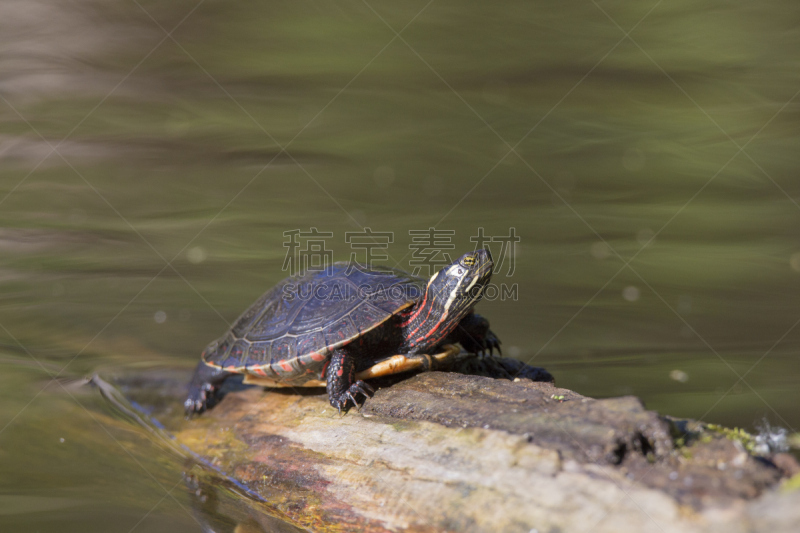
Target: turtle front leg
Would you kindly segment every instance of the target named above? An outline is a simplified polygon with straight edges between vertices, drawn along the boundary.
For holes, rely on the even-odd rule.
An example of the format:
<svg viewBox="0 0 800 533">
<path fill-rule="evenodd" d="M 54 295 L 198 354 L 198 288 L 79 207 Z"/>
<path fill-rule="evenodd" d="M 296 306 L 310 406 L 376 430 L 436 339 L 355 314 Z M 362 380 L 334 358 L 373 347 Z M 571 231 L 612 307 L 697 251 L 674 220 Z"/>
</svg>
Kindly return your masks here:
<svg viewBox="0 0 800 533">
<path fill-rule="evenodd" d="M 358 393 L 370 398 L 375 392 L 365 381 L 355 379 L 356 357 L 345 349 L 339 348 L 334 351 L 332 355 L 326 371 L 327 391 L 330 403 L 334 407 L 341 413 L 343 409 L 347 412 L 348 402 L 352 401 L 353 405 L 359 408 L 357 400 Z"/>
<path fill-rule="evenodd" d="M 489 328 L 489 321 L 480 315 L 472 313 L 463 318 L 448 337 L 446 342 L 458 342 L 468 352 L 482 355 L 485 351 L 492 355 L 495 348 L 502 355 L 500 347 L 501 342 L 493 332 Z"/>
<path fill-rule="evenodd" d="M 185 412 L 187 417 L 201 413 L 213 404 L 216 399 L 217 392 L 226 378 L 230 376 L 231 373 L 211 367 L 201 361 L 196 368 L 194 375 L 189 385 L 188 396 L 184 403 Z"/>
</svg>

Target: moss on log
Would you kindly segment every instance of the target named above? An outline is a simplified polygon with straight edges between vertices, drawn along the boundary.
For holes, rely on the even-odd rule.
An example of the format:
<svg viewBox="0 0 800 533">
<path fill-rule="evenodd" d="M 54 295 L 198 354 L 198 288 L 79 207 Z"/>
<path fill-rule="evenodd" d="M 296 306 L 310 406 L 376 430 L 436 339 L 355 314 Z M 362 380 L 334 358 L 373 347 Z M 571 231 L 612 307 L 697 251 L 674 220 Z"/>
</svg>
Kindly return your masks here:
<svg viewBox="0 0 800 533">
<path fill-rule="evenodd" d="M 300 528 L 316 531 L 613 532 L 795 532 L 800 521 L 800 492 L 784 482 L 798 465 L 789 455 L 758 457 L 731 436 L 698 423 L 670 419 L 648 410 L 634 397 L 595 400 L 553 385 L 548 373 L 509 359 L 460 358 L 457 370 L 470 373 L 432 372 L 386 380 L 361 411 L 341 416 L 328 404 L 326 396 L 315 391 L 268 390 L 234 385 L 215 408 L 187 422 L 181 415 L 181 401 L 188 373 L 161 370 L 94 380 L 114 406 L 187 461 L 187 482 L 195 495 L 197 516 L 211 523 L 234 519 L 240 531 L 295 531 Z"/>
</svg>

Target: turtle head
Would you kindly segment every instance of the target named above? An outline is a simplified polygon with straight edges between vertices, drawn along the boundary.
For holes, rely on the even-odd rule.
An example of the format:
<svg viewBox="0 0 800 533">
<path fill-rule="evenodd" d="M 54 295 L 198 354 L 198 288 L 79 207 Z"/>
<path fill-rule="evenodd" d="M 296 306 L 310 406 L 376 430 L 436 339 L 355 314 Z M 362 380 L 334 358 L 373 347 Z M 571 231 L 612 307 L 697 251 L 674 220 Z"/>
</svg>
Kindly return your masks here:
<svg viewBox="0 0 800 533">
<path fill-rule="evenodd" d="M 443 312 L 457 321 L 464 317 L 481 298 L 485 287 L 491 278 L 493 263 L 490 252 L 486 249 L 482 249 L 464 255 L 450 265 L 444 268 L 431 277 L 428 283 L 427 290 L 428 298 L 432 297 L 444 307 Z"/>
<path fill-rule="evenodd" d="M 410 350 L 422 351 L 435 346 L 444 341 L 448 334 L 454 330 L 462 319 L 471 312 L 474 305 L 481 299 L 484 289 L 490 280 L 493 264 L 489 250 L 482 249 L 464 255 L 432 276 L 428 282 L 425 294 L 420 303 L 415 308 L 405 324 L 407 330 L 406 347 Z"/>
</svg>

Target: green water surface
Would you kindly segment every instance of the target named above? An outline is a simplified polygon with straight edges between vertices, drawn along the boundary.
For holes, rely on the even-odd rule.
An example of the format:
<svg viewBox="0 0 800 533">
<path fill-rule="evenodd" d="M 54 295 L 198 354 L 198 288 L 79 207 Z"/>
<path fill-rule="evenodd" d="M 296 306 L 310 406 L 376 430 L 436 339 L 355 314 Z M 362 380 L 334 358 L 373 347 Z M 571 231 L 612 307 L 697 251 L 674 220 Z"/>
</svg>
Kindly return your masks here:
<svg viewBox="0 0 800 533">
<path fill-rule="evenodd" d="M 95 394 L 72 381 L 87 374 L 161 365 L 192 367 L 201 351 L 265 290 L 285 276 L 287 230 L 331 232 L 325 244 L 334 260 L 347 260 L 354 251 L 346 232 L 392 232 L 384 263 L 413 269 L 412 230 L 447 230 L 454 257 L 473 248 L 477 232 L 500 238 L 513 230 L 520 240 L 494 281 L 516 289 L 514 295 L 480 303 L 508 354 L 549 370 L 560 385 L 597 398 L 634 393 L 659 412 L 752 429 L 763 422 L 799 428 L 800 264 L 800 128 L 800 4 L 794 1 L 564 1 L 560 2 L 342 1 L 338 2 L 19 0 L 0 4 L 0 527 L 3 531 L 199 531 L 177 462 L 104 414 Z"/>
</svg>

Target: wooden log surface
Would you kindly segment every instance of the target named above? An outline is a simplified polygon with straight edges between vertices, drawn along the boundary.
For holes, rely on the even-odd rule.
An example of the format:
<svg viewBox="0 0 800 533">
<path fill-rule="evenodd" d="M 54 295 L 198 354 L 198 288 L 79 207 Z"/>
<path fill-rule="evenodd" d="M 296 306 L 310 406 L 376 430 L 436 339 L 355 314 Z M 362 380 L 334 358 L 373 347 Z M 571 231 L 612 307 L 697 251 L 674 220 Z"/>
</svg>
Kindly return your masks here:
<svg viewBox="0 0 800 533">
<path fill-rule="evenodd" d="M 377 382 L 378 390 L 362 409 L 339 416 L 319 390 L 262 389 L 234 384 L 215 408 L 188 421 L 183 418 L 181 404 L 189 372 L 165 368 L 93 379 L 113 408 L 187 462 L 187 483 L 196 497 L 196 513 L 209 523 L 238 522 L 237 531 L 355 531 L 574 532 L 756 532 L 800 532 L 800 494 L 797 462 L 789 455 L 755 456 L 742 441 L 723 431 L 690 421 L 670 419 L 648 410 L 634 397 L 595 400 L 553 385 L 550 374 L 510 359 L 461 357 L 455 372 L 429 372 Z"/>
</svg>

